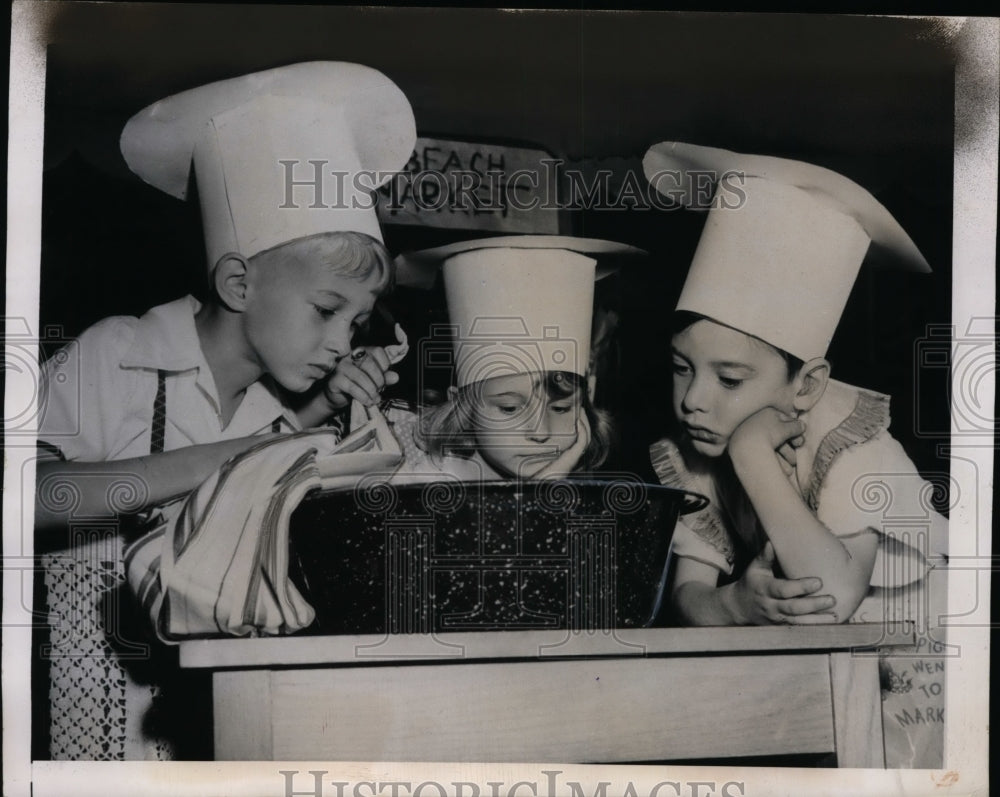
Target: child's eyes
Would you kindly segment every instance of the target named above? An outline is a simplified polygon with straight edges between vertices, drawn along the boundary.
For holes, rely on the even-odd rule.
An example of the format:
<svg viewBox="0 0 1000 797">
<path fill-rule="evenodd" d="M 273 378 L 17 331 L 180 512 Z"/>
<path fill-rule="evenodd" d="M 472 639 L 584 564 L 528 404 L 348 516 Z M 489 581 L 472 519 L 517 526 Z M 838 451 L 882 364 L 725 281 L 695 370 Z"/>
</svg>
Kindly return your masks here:
<svg viewBox="0 0 1000 797">
<path fill-rule="evenodd" d="M 565 414 L 571 412 L 573 409 L 573 405 L 551 405 L 550 409 L 554 412 L 558 414 Z"/>
<path fill-rule="evenodd" d="M 515 414 L 521 410 L 520 406 L 516 405 L 498 405 L 497 408 L 500 413 L 507 415 L 511 415 Z"/>
<path fill-rule="evenodd" d="M 719 381 L 724 388 L 732 390 L 740 387 L 745 380 L 720 376 Z"/>
<path fill-rule="evenodd" d="M 690 373 L 690 367 L 686 363 L 674 361 L 672 364 L 673 373 L 683 375 Z"/>
<path fill-rule="evenodd" d="M 313 306 L 319 317 L 325 321 L 331 319 L 340 312 L 340 308 L 332 308 L 314 304 Z M 352 334 L 356 334 L 360 331 L 367 329 L 368 319 L 359 320 L 355 319 L 350 325 Z"/>
</svg>

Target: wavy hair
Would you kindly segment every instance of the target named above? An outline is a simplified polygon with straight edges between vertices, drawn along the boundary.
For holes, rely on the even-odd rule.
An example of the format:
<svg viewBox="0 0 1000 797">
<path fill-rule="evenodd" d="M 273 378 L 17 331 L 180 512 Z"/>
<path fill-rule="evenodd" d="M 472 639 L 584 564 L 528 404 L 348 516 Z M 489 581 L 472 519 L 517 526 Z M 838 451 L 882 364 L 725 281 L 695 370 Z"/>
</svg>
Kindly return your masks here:
<svg viewBox="0 0 1000 797">
<path fill-rule="evenodd" d="M 443 404 L 427 408 L 422 411 L 414 432 L 414 440 L 420 448 L 435 457 L 450 455 L 468 458 L 476 452 L 478 446 L 475 431 L 475 414 L 480 403 L 483 382 L 476 382 L 459 389 L 455 397 Z M 590 399 L 585 378 L 572 372 L 546 371 L 542 382 L 548 399 L 555 400 L 579 396 L 590 427 L 590 441 L 574 470 L 581 471 L 597 468 L 607 459 L 614 438 L 613 425 L 609 413 L 594 406 Z"/>
</svg>

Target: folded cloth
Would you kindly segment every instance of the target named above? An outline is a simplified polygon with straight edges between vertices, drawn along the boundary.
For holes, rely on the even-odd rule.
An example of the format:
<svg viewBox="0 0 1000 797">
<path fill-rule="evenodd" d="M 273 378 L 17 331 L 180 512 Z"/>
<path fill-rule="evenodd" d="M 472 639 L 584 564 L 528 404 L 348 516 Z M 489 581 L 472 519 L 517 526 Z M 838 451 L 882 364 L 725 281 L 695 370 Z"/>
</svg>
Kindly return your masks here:
<svg viewBox="0 0 1000 797">
<path fill-rule="evenodd" d="M 172 643 L 187 637 L 221 635 L 249 636 L 287 634 L 310 625 L 315 613 L 288 578 L 288 532 L 290 516 L 306 493 L 317 488 L 350 487 L 371 470 L 394 467 L 400 460 L 399 448 L 377 410 L 367 423 L 340 442 L 334 431 L 314 431 L 268 439 L 227 462 L 184 500 L 164 509 L 158 523 L 125 551 L 126 576 L 161 640 Z"/>
</svg>

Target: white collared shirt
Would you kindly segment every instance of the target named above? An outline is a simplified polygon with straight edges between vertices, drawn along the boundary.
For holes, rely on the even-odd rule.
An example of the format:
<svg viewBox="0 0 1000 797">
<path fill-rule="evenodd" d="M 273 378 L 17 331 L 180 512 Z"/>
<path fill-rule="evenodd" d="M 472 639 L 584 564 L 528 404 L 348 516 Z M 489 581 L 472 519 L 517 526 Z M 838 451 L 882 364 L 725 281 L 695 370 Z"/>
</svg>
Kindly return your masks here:
<svg viewBox="0 0 1000 797">
<path fill-rule="evenodd" d="M 223 425 L 217 390 L 198 338 L 194 318 L 201 305 L 194 297 L 188 296 L 153 308 L 140 318 L 121 316 L 104 318 L 43 364 L 38 440 L 57 448 L 68 461 L 110 461 L 149 454 L 153 410 L 160 370 L 166 371 L 166 419 L 164 451 L 271 431 L 273 423 L 279 418 L 282 432 L 300 429 L 296 417 L 261 380 L 249 386 L 228 425 Z"/>
</svg>

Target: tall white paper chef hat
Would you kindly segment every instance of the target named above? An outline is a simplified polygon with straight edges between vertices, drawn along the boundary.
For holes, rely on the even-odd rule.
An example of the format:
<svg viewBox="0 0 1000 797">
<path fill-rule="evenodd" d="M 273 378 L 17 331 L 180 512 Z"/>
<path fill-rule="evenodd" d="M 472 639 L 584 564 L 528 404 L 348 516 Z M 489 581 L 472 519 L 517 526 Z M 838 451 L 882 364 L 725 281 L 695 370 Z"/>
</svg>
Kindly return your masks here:
<svg viewBox="0 0 1000 797">
<path fill-rule="evenodd" d="M 931 271 L 917 247 L 887 209 L 865 189 L 836 172 L 807 163 L 780 158 L 748 155 L 677 142 L 663 142 L 648 149 L 643 162 L 646 176 L 658 191 L 691 207 L 711 208 L 676 309 L 694 312 L 757 337 L 803 360 L 825 356 L 870 243 L 886 250 L 901 264 L 918 271 Z M 698 196 L 708 180 L 719 185 L 713 194 Z"/>
<path fill-rule="evenodd" d="M 193 164 L 203 223 L 210 271 L 225 253 L 236 252 L 247 257 L 280 244 L 323 232 L 358 231 L 382 240 L 371 191 L 388 180 L 409 159 L 416 136 L 412 110 L 402 91 L 382 73 L 358 64 L 338 62 L 311 62 L 291 65 L 212 83 L 162 99 L 130 118 L 119 141 L 128 167 L 146 182 L 180 199 L 186 198 Z"/>
<path fill-rule="evenodd" d="M 458 387 L 493 377 L 554 370 L 588 375 L 595 280 L 611 272 L 605 265 L 611 259 L 644 255 L 643 251 L 632 246 L 601 240 L 542 235 L 517 235 L 467 241 L 398 256 L 397 261 L 397 284 L 429 288 L 440 268 L 443 274 L 450 322 L 455 328 L 455 361 Z"/>
</svg>

